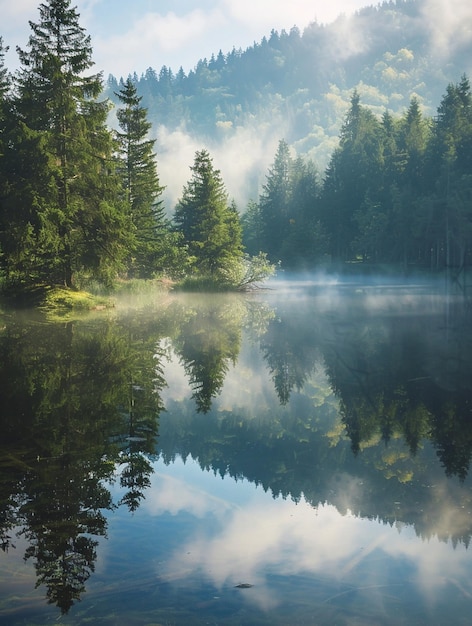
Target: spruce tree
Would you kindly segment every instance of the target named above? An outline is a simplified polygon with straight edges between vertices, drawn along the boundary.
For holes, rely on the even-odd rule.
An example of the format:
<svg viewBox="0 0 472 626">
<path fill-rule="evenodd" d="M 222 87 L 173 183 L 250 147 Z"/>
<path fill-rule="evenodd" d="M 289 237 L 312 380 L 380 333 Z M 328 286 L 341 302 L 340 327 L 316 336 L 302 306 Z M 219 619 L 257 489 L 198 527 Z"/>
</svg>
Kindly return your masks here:
<svg viewBox="0 0 472 626">
<path fill-rule="evenodd" d="M 90 38 L 79 24 L 79 15 L 68 0 L 49 0 L 39 6 L 40 19 L 38 23 L 30 22 L 32 33 L 29 39 L 27 50 L 17 49 L 21 64 L 17 79 L 18 102 L 17 107 L 21 119 L 31 131 L 41 133 L 50 160 L 51 180 L 47 194 L 37 193 L 34 210 L 40 214 L 42 231 L 38 236 L 43 242 L 42 266 L 49 269 L 48 280 L 72 286 L 74 273 L 80 270 L 87 274 L 92 272 L 105 279 L 111 279 L 121 267 L 131 231 L 126 221 L 123 205 L 118 202 L 119 182 L 113 171 L 113 137 L 106 125 L 109 103 L 96 101 L 102 89 L 101 74 L 86 74 L 93 65 Z"/>
<path fill-rule="evenodd" d="M 438 114 L 433 127 L 433 135 L 429 147 L 427 182 L 434 193 L 424 204 L 425 210 L 425 225 L 432 225 L 424 235 L 431 238 L 431 246 L 436 252 L 436 258 L 448 267 L 455 267 L 461 272 L 472 243 L 472 211 L 470 199 L 472 192 L 472 177 L 470 173 L 472 164 L 472 93 L 469 79 L 464 75 L 458 84 L 449 84 L 438 108 Z"/>
<path fill-rule="evenodd" d="M 5 54 L 8 52 L 9 48 L 4 46 L 3 39 L 0 35 L 0 101 L 2 105 L 8 92 L 10 88 L 10 80 L 8 70 L 5 66 Z"/>
<path fill-rule="evenodd" d="M 147 110 L 140 105 L 142 98 L 137 95 L 137 90 L 130 78 L 116 94 L 123 106 L 116 111 L 121 132 L 116 132 L 120 155 L 119 171 L 121 175 L 128 209 L 135 232 L 136 242 L 133 258 L 128 263 L 128 273 L 143 277 L 150 277 L 159 266 L 162 255 L 167 232 L 166 222 L 162 202 L 159 198 L 163 190 L 159 182 L 154 151 L 155 140 L 147 138 L 152 124 L 147 119 Z"/>
<path fill-rule="evenodd" d="M 378 203 L 378 188 L 376 184 L 382 173 L 382 129 L 379 122 L 370 110 L 360 104 L 359 94 L 355 91 L 351 98 L 351 104 L 340 132 L 339 146 L 333 153 L 326 172 L 323 194 L 323 224 L 329 237 L 332 258 L 341 261 L 351 260 L 357 251 L 365 257 L 365 230 L 370 229 L 376 218 Z M 366 224 L 362 214 L 367 207 L 370 217 Z"/>
<path fill-rule="evenodd" d="M 189 252 L 194 258 L 198 272 L 216 279 L 227 271 L 234 264 L 242 261 L 242 238 L 240 221 L 235 206 L 228 206 L 228 199 L 220 171 L 214 168 L 210 154 L 204 149 L 196 152 L 194 164 L 191 168 L 193 173 L 191 179 L 184 188 L 182 196 L 176 207 L 174 221 L 177 229 L 182 235 Z"/>
<path fill-rule="evenodd" d="M 290 180 L 292 161 L 288 144 L 284 140 L 280 140 L 273 164 L 269 170 L 266 182 L 259 200 L 260 215 L 262 222 L 263 237 L 262 242 L 262 250 L 267 253 L 270 261 L 275 262 L 282 260 L 282 247 L 290 221 Z"/>
</svg>

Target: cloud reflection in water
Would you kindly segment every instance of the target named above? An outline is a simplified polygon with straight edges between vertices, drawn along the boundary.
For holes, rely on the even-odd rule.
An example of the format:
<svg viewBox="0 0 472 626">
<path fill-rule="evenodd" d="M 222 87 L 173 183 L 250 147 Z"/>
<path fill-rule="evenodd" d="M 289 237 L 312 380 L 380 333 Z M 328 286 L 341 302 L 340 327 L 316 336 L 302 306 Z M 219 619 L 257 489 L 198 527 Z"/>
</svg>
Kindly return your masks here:
<svg viewBox="0 0 472 626">
<path fill-rule="evenodd" d="M 375 602 L 376 593 L 381 606 L 385 593 L 411 593 L 420 594 L 425 604 L 432 610 L 440 595 L 452 587 L 463 596 L 472 598 L 472 584 L 467 588 L 457 580 L 471 580 L 472 568 L 466 548 L 461 544 L 453 548 L 450 542 L 442 542 L 435 538 L 425 541 L 418 538 L 413 528 L 402 524 L 392 525 L 356 517 L 348 511 L 344 516 L 332 504 L 321 504 L 315 509 L 303 499 L 298 503 L 280 498 L 275 499 L 261 488 L 257 488 L 245 480 L 222 479 L 208 472 L 202 472 L 194 461 L 188 459 L 185 465 L 179 460 L 169 468 L 157 462 L 152 488 L 139 514 L 150 519 L 166 514 L 175 516 L 174 524 L 179 524 L 179 515 L 192 516 L 194 521 L 182 544 L 169 557 L 167 562 L 174 571 L 190 572 L 210 580 L 218 590 L 244 582 L 254 585 L 254 589 L 244 597 L 266 611 L 272 609 L 285 600 L 271 584 L 271 577 L 310 577 L 314 589 L 320 586 L 347 585 L 341 589 L 369 592 L 369 603 Z M 346 481 L 347 493 L 339 495 L 344 502 L 348 502 L 351 485 Z M 444 516 L 436 511 L 436 520 Z M 329 594 L 323 600 L 332 600 Z M 444 515 L 448 506 L 446 500 Z"/>
</svg>

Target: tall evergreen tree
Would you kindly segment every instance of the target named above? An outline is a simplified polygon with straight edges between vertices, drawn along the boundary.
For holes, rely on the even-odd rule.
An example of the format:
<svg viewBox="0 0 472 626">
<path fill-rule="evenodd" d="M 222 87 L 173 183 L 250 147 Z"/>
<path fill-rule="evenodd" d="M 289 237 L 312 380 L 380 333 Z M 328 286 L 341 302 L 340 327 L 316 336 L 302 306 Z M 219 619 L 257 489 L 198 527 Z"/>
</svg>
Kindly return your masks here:
<svg viewBox="0 0 472 626">
<path fill-rule="evenodd" d="M 331 252 L 333 259 L 344 261 L 350 259 L 356 251 L 365 255 L 365 247 L 361 242 L 358 215 L 366 203 L 372 215 L 368 222 L 375 218 L 375 214 L 378 203 L 374 193 L 381 169 L 381 135 L 379 122 L 368 108 L 361 106 L 359 94 L 355 91 L 351 99 L 351 105 L 341 129 L 339 147 L 334 151 L 326 173 L 323 198 L 323 222 L 330 239 Z"/>
<path fill-rule="evenodd" d="M 400 120 L 397 142 L 399 152 L 402 156 L 401 168 L 398 173 L 398 184 L 394 191 L 394 200 L 392 208 L 392 218 L 390 224 L 390 234 L 393 235 L 394 259 L 402 261 L 405 271 L 410 260 L 418 261 L 418 258 L 412 258 L 414 250 L 419 248 L 415 244 L 415 236 L 417 228 L 418 204 L 419 199 L 424 190 L 425 158 L 426 150 L 430 136 L 430 128 L 428 122 L 423 117 L 418 99 L 413 97 L 407 110 Z"/>
<path fill-rule="evenodd" d="M 268 255 L 270 261 L 275 262 L 281 261 L 282 246 L 289 226 L 290 214 L 290 178 L 292 163 L 289 147 L 285 140 L 280 139 L 274 161 L 267 175 L 265 184 L 259 200 L 260 213 L 263 225 L 263 249 Z"/>
<path fill-rule="evenodd" d="M 8 96 L 10 88 L 10 79 L 8 71 L 5 65 L 5 55 L 8 50 L 8 47 L 4 47 L 3 43 L 3 39 L 0 35 L 0 161 L 2 158 L 4 153 L 4 149 L 6 129 L 6 120 L 8 105 Z M 1 171 L 1 160 L 0 162 L 0 173 Z"/>
<path fill-rule="evenodd" d="M 220 171 L 214 168 L 212 158 L 206 149 L 196 152 L 194 164 L 191 168 L 192 177 L 184 188 L 182 196 L 175 209 L 174 221 L 177 229 L 181 233 L 191 255 L 195 258 L 196 268 L 201 273 L 216 277 L 242 258 L 242 237 L 239 217 L 234 206 L 228 206 L 228 199 Z"/>
<path fill-rule="evenodd" d="M 8 70 L 5 65 L 5 55 L 9 49 L 9 48 L 3 45 L 3 39 L 0 35 L 0 98 L 1 102 L 3 102 L 9 90 L 10 86 L 10 82 Z"/>
<path fill-rule="evenodd" d="M 50 183 L 50 160 L 45 147 L 44 139 L 38 131 L 31 130 L 17 115 L 11 90 L 12 80 L 4 65 L 4 55 L 7 50 L 0 41 L 0 266 L 7 283 L 17 282 L 18 277 L 38 276 L 37 268 L 41 267 L 40 257 L 43 242 L 39 234 L 41 230 L 41 220 L 38 210 L 39 198 L 48 195 Z"/>
<path fill-rule="evenodd" d="M 463 268 L 466 257 L 472 246 L 472 204 L 470 200 L 472 192 L 472 177 L 470 173 L 472 165 L 472 94 L 469 79 L 464 75 L 458 84 L 449 84 L 438 108 L 438 114 L 434 125 L 430 156 L 431 175 L 434 176 L 435 188 L 434 200 L 430 203 L 434 208 L 434 222 L 437 248 L 442 247 L 446 266 Z"/>
<path fill-rule="evenodd" d="M 263 243 L 263 224 L 259 204 L 253 200 L 249 201 L 245 211 L 241 218 L 241 222 L 243 233 L 243 243 L 246 249 L 249 254 L 256 254 L 262 251 Z"/>
<path fill-rule="evenodd" d="M 74 272 L 79 270 L 92 271 L 109 279 L 121 265 L 130 231 L 126 223 L 123 207 L 117 202 L 119 183 L 112 166 L 113 142 L 111 133 L 106 126 L 108 103 L 95 100 L 103 88 L 100 74 L 86 75 L 93 64 L 90 38 L 79 24 L 79 15 L 75 8 L 70 8 L 70 0 L 49 0 L 39 6 L 40 19 L 38 23 L 29 22 L 32 30 L 27 50 L 17 49 L 22 67 L 18 75 L 18 110 L 23 121 L 32 131 L 42 132 L 50 158 L 53 181 L 47 197 L 38 197 L 36 210 L 41 212 L 42 231 L 47 231 L 42 264 L 49 268 L 49 280 L 62 280 L 67 286 L 72 286 Z"/>
<path fill-rule="evenodd" d="M 162 203 L 159 199 L 163 190 L 159 182 L 154 151 L 155 140 L 147 138 L 152 124 L 147 119 L 147 110 L 141 106 L 142 98 L 137 95 L 137 89 L 129 78 L 117 94 L 122 107 L 116 112 L 121 131 L 117 133 L 120 156 L 120 170 L 128 208 L 136 235 L 136 246 L 133 260 L 129 264 L 129 273 L 142 277 L 149 277 L 155 271 L 159 255 L 159 251 L 166 233 L 166 222 Z"/>
<path fill-rule="evenodd" d="M 307 162 L 298 156 L 293 162 L 290 175 L 290 185 L 289 218 L 284 243 L 282 247 L 282 255 L 281 259 L 285 267 L 295 268 L 310 268 L 320 261 L 327 251 L 327 241 L 325 233 L 320 221 L 319 197 L 320 193 L 317 172 L 312 162 Z"/>
</svg>

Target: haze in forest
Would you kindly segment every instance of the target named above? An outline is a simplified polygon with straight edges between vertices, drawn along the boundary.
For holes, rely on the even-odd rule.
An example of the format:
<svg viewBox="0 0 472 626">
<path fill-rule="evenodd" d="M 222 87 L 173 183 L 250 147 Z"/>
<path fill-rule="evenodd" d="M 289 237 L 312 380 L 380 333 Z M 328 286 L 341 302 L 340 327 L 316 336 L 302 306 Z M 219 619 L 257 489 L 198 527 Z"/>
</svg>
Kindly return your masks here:
<svg viewBox="0 0 472 626">
<path fill-rule="evenodd" d="M 94 74 L 93 43 L 70 0 L 50 0 L 39 5 L 39 23 L 29 22 L 32 31 L 26 48 L 16 48 L 21 69 L 12 75 L 4 64 L 5 45 L 0 49 L 2 102 L 1 171 L 5 191 L 0 228 L 3 267 L 7 284 L 46 281 L 70 286 L 93 277 L 111 285 L 116 278 L 162 278 L 241 290 L 269 276 L 277 267 L 286 271 L 325 269 L 363 271 L 368 265 L 390 267 L 403 274 L 413 271 L 439 272 L 454 267 L 458 277 L 471 261 L 470 203 L 472 134 L 471 39 L 465 27 L 468 10 L 459 2 L 453 18 L 444 12 L 441 32 L 434 26 L 445 5 L 427 0 L 399 0 L 368 7 L 328 24 L 313 22 L 304 29 L 273 30 L 249 48 L 213 51 L 187 72 L 164 65 L 121 76 Z"/>
<path fill-rule="evenodd" d="M 463 73 L 470 75 L 472 68 L 472 37 L 467 26 L 472 21 L 472 8 L 468 2 L 458 1 L 447 3 L 441 0 L 398 0 L 360 9 L 353 15 L 343 14 L 327 24 L 315 20 L 304 28 L 288 24 L 286 29 L 268 29 L 266 35 L 247 48 L 215 49 L 200 58 L 189 71 L 151 61 L 144 72 L 138 68 L 129 74 L 136 82 L 152 122 L 162 179 L 166 186 L 165 194 L 170 206 L 176 201 L 186 180 L 194 151 L 203 145 L 209 149 L 222 173 L 229 192 L 242 210 L 249 199 L 255 199 L 260 190 L 280 139 L 286 140 L 293 153 L 311 158 L 322 174 L 338 141 L 338 135 L 354 89 L 358 90 L 362 103 L 379 116 L 385 111 L 400 113 L 405 111 L 412 97 L 418 97 L 423 114 L 434 115 L 446 85 L 458 81 Z M 128 74 L 110 76 L 108 93 L 112 99 L 117 82 Z"/>
</svg>

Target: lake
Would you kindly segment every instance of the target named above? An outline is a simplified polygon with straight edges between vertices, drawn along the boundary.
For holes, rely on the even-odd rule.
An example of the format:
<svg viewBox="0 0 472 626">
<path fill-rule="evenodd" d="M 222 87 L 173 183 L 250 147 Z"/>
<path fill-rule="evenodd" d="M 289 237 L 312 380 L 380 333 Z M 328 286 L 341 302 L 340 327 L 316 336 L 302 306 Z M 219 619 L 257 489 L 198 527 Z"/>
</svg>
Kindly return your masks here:
<svg viewBox="0 0 472 626">
<path fill-rule="evenodd" d="M 472 301 L 440 284 L 332 280 L 272 281 L 266 289 L 247 295 L 136 294 L 110 310 L 63 318 L 38 312 L 2 310 L 0 316 L 1 417 L 0 462 L 0 623 L 9 625 L 80 624 L 107 625 L 390 625 L 469 625 L 472 608 L 472 484 L 469 475 L 472 447 Z"/>
</svg>

